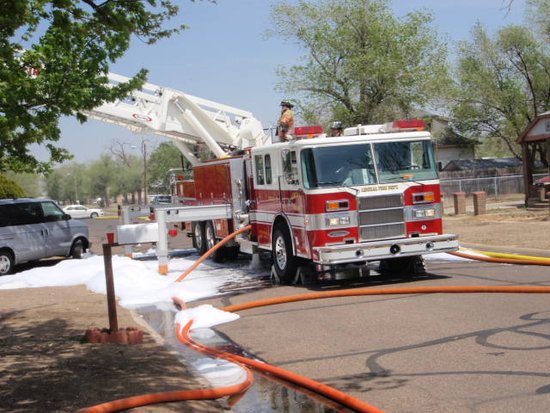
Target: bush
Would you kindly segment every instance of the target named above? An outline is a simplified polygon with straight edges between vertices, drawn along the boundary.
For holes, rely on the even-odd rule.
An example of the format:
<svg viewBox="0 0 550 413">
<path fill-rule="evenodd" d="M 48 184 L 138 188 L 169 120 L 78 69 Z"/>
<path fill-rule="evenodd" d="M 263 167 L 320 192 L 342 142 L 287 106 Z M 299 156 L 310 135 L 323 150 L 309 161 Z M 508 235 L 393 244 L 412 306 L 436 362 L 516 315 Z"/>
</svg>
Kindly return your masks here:
<svg viewBox="0 0 550 413">
<path fill-rule="evenodd" d="M 5 198 L 18 198 L 26 196 L 25 192 L 18 184 L 0 174 L 0 199 Z"/>
</svg>

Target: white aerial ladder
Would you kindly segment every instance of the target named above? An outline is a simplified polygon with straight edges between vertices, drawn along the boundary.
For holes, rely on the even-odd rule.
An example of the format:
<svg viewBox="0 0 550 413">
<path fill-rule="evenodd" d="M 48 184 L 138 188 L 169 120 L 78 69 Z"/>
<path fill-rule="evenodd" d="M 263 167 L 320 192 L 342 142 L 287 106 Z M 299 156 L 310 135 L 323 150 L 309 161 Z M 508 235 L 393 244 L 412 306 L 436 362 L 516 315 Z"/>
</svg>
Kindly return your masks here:
<svg viewBox="0 0 550 413">
<path fill-rule="evenodd" d="M 127 98 L 104 104 L 84 113 L 91 118 L 125 127 L 137 133 L 148 133 L 160 135 L 170 138 L 186 158 L 193 166 L 200 163 L 188 145 L 204 142 L 217 158 L 226 157 L 230 151 L 247 147 L 263 146 L 270 143 L 271 138 L 265 134 L 262 125 L 250 112 L 194 96 L 172 89 L 145 83 L 142 88 L 131 93 Z M 129 81 L 127 77 L 110 73 L 108 77 L 111 85 Z"/>
<path fill-rule="evenodd" d="M 90 118 L 125 127 L 136 133 L 155 134 L 170 138 L 193 167 L 200 163 L 188 145 L 205 144 L 217 158 L 227 157 L 233 150 L 261 146 L 271 143 L 271 137 L 265 134 L 262 125 L 250 112 L 223 104 L 186 94 L 180 91 L 151 84 L 146 82 L 141 89 L 131 92 L 126 98 L 103 104 L 84 113 Z M 159 273 L 166 274 L 168 270 L 167 224 L 176 223 L 188 220 L 196 220 L 218 218 L 228 219 L 233 215 L 229 206 L 192 207 L 174 206 L 155 209 L 157 222 L 149 224 L 131 224 L 132 218 L 149 215 L 149 209 L 131 206 L 124 207 L 122 211 L 122 225 L 117 225 L 117 237 L 119 244 L 124 245 L 127 256 L 131 254 L 133 244 L 152 242 L 157 243 L 157 256 L 159 260 Z M 128 77 L 110 73 L 108 77 L 110 86 L 129 81 Z"/>
</svg>

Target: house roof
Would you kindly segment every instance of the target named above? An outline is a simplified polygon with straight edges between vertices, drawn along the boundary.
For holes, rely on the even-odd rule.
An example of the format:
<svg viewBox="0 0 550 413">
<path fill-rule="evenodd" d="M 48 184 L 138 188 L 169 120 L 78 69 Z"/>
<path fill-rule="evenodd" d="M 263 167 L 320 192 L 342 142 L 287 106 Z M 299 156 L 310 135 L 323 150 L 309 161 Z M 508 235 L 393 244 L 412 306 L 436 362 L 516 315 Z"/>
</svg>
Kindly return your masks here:
<svg viewBox="0 0 550 413">
<path fill-rule="evenodd" d="M 522 133 L 518 138 L 516 142 L 520 144 L 531 142 L 535 142 L 542 141 L 550 139 L 550 111 L 538 115 L 525 129 Z"/>
<path fill-rule="evenodd" d="M 440 138 L 435 140 L 436 146 L 441 147 L 459 147 L 472 148 L 481 143 L 478 140 L 470 138 L 465 137 L 459 134 L 451 127 L 447 127 L 444 132 L 444 133 Z"/>
<path fill-rule="evenodd" d="M 522 166 L 522 161 L 514 157 L 509 158 L 502 158 L 480 159 L 468 159 L 454 160 L 450 161 L 443 169 L 443 171 L 456 171 L 476 169 L 490 169 L 511 168 L 518 167 Z"/>
</svg>

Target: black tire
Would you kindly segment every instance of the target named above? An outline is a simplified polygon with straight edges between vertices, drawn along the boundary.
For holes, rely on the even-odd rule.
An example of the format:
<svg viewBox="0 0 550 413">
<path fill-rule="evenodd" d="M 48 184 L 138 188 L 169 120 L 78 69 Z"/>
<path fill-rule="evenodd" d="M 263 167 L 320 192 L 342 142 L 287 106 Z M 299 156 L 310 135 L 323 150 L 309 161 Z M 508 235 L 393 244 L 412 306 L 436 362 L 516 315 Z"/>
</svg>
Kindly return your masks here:
<svg viewBox="0 0 550 413">
<path fill-rule="evenodd" d="M 82 259 L 85 250 L 83 241 L 80 239 L 76 239 L 73 243 L 70 254 L 73 259 Z"/>
<path fill-rule="evenodd" d="M 205 225 L 205 231 L 206 249 L 207 251 L 214 247 L 217 243 L 217 241 L 213 223 L 212 221 L 207 221 Z M 210 257 L 215 262 L 220 263 L 224 261 L 226 257 L 225 256 L 225 248 L 221 247 L 212 253 Z"/>
<path fill-rule="evenodd" d="M 3 249 L 1 250 L 0 251 L 0 276 L 5 275 L 7 275 L 13 273 L 14 267 L 14 260 L 15 262 L 13 255 L 10 250 Z"/>
<path fill-rule="evenodd" d="M 282 284 L 290 284 L 295 278 L 298 266 L 298 259 L 293 252 L 291 239 L 289 231 L 286 226 L 280 225 L 275 228 L 272 241 L 272 251 L 273 265 L 276 273 L 279 279 Z"/>
<path fill-rule="evenodd" d="M 236 260 L 238 257 L 240 251 L 238 246 L 234 246 L 230 247 L 224 247 L 224 254 L 227 260 Z"/>
<path fill-rule="evenodd" d="M 408 257 L 405 257 L 381 260 L 380 262 L 379 273 L 386 276 L 412 277 L 416 275 L 421 275 L 426 273 L 426 270 L 422 256 L 412 256 Z"/>
<path fill-rule="evenodd" d="M 193 222 L 192 226 L 193 242 L 194 247 L 198 250 L 199 255 L 203 255 L 206 251 L 205 230 L 203 222 Z"/>
<path fill-rule="evenodd" d="M 94 219 L 98 217 L 98 213 L 95 212 L 91 213 L 91 214 L 90 218 Z"/>
</svg>

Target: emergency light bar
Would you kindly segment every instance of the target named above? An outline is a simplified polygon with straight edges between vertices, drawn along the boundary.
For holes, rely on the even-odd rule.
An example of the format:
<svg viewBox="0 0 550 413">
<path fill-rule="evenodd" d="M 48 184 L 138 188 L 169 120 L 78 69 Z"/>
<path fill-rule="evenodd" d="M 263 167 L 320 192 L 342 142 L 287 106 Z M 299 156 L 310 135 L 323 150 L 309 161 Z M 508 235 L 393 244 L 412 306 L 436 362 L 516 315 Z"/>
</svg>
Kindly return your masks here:
<svg viewBox="0 0 550 413">
<path fill-rule="evenodd" d="M 294 132 L 294 136 L 302 138 L 312 138 L 323 133 L 324 133 L 323 127 L 318 125 L 316 126 L 307 126 L 295 127 Z"/>
<path fill-rule="evenodd" d="M 423 131 L 427 129 L 426 121 L 417 119 L 406 120 L 396 120 L 396 121 L 383 124 L 367 125 L 359 125 L 355 127 L 346 128 L 344 131 L 345 136 L 363 135 L 383 133 L 413 131 Z"/>
<path fill-rule="evenodd" d="M 415 119 L 409 120 L 397 120 L 391 123 L 386 123 L 385 126 L 388 131 L 396 131 L 398 130 L 403 131 L 407 130 L 411 131 L 421 131 L 426 130 L 427 126 L 425 120 Z"/>
</svg>

